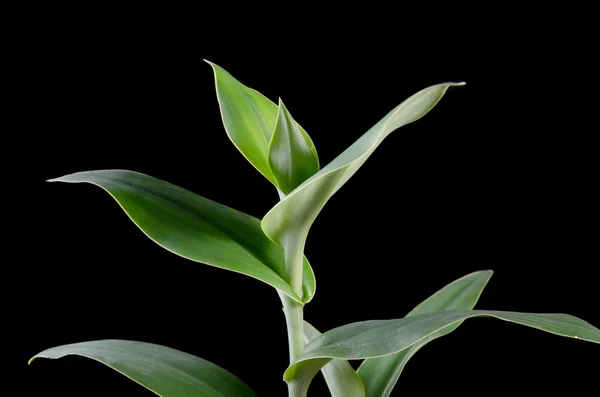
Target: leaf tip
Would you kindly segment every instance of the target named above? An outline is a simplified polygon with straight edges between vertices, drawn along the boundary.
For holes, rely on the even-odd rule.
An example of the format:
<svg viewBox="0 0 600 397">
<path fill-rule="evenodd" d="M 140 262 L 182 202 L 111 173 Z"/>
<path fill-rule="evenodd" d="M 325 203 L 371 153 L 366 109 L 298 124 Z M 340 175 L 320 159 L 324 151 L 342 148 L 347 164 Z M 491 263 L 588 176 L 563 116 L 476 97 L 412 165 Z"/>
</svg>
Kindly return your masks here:
<svg viewBox="0 0 600 397">
<path fill-rule="evenodd" d="M 28 360 L 27 365 L 31 365 L 32 362 L 37 358 L 39 357 L 37 355 L 32 357 Z"/>
<path fill-rule="evenodd" d="M 49 183 L 58 182 L 67 182 L 69 181 L 67 177 L 68 177 L 75 174 L 67 174 L 69 175 L 64 175 L 59 177 L 47 179 L 46 182 L 51 182 Z"/>
<path fill-rule="evenodd" d="M 476 273 L 478 273 L 485 276 L 486 280 L 486 285 L 494 274 L 494 271 L 490 269 L 484 269 L 486 270 L 481 270 Z"/>
</svg>

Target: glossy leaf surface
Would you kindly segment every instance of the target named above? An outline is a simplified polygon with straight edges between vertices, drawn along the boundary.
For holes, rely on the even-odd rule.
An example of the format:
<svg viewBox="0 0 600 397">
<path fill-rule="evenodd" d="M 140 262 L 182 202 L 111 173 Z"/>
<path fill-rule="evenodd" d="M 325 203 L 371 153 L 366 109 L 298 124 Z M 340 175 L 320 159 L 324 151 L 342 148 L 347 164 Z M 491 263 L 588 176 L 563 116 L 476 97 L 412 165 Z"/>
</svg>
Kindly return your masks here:
<svg viewBox="0 0 600 397">
<path fill-rule="evenodd" d="M 217 65 L 207 61 L 212 67 L 214 72 L 216 91 L 223 123 L 226 131 L 232 142 L 249 162 L 270 181 L 278 188 L 278 182 L 271 168 L 269 160 L 269 147 L 271 143 L 279 110 L 277 105 L 257 91 L 242 84 L 224 69 Z M 306 132 L 301 126 L 294 122 L 293 128 L 299 131 L 315 158 L 317 154 L 312 141 Z M 274 145 L 279 148 L 279 142 Z"/>
<path fill-rule="evenodd" d="M 365 397 L 365 388 L 361 380 L 356 372 L 352 367 L 348 361 L 344 360 L 334 359 L 324 366 L 321 370 L 330 391 L 332 397 Z M 304 332 L 305 342 L 308 343 L 322 334 L 305 320 L 304 325 Z"/>
<path fill-rule="evenodd" d="M 307 302 L 312 298 L 315 288 L 315 279 L 308 262 L 304 258 L 303 279 L 303 297 L 299 297 L 286 281 L 283 249 L 265 236 L 261 229 L 259 220 L 251 216 L 205 198 L 182 188 L 140 173 L 123 170 L 103 170 L 76 173 L 50 180 L 51 181 L 94 184 L 102 188 L 112 196 L 135 224 L 151 239 L 164 248 L 184 258 L 244 274 L 262 281 L 274 287 L 299 302 Z"/>
<path fill-rule="evenodd" d="M 431 341 L 455 330 L 463 322 L 461 321 L 434 333 L 400 352 L 385 356 L 367 359 L 362 363 L 358 370 L 358 374 L 364 383 L 367 397 L 388 397 L 396 384 L 400 375 L 410 358 L 422 347 Z M 406 317 L 414 316 L 427 313 L 448 310 L 468 310 L 474 307 L 493 272 L 488 270 L 475 272 L 461 278 L 449 284 L 415 307 Z"/>
<path fill-rule="evenodd" d="M 558 335 L 596 343 L 600 343 L 600 330 L 582 320 L 568 314 L 541 314 L 495 311 L 471 310 L 450 310 L 424 314 L 393 320 L 376 320 L 353 323 L 333 329 L 316 338 L 305 347 L 305 353 L 286 370 L 284 377 L 285 381 L 293 381 L 297 376 L 306 379 L 313 376 L 327 363 L 332 359 L 359 359 L 383 356 L 396 353 L 408 348 L 438 332 L 442 331 L 472 317 L 490 317 L 527 326 Z"/>
<path fill-rule="evenodd" d="M 122 374 L 160 396 L 167 397 L 256 397 L 256 395 L 247 385 L 224 369 L 201 358 L 170 348 L 154 344 L 122 340 L 102 340 L 71 344 L 52 348 L 41 352 L 32 358 L 30 362 L 37 358 L 43 358 L 56 359 L 71 355 L 86 357 L 100 362 Z"/>
</svg>

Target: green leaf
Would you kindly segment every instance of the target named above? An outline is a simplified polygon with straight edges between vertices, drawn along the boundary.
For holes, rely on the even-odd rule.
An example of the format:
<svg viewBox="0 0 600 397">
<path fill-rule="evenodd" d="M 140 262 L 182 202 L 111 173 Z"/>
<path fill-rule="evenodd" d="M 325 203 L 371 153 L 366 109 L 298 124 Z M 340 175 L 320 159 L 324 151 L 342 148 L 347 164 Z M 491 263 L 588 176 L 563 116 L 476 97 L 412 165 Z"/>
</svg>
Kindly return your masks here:
<svg viewBox="0 0 600 397">
<path fill-rule="evenodd" d="M 288 194 L 303 182 L 319 170 L 319 161 L 312 143 L 302 131 L 280 99 L 279 102 L 279 110 L 277 120 L 269 148 L 269 165 L 277 181 L 277 185 L 284 194 Z"/>
<path fill-rule="evenodd" d="M 278 107 L 261 93 L 242 84 L 224 69 L 214 63 L 206 61 L 212 66 L 214 73 L 217 97 L 225 130 L 233 143 L 247 160 L 272 183 L 281 190 L 276 177 L 271 169 L 269 151 L 269 146 L 272 140 L 278 114 Z M 296 123 L 293 122 L 311 151 L 316 159 L 316 151 L 312 141 L 304 129 Z M 279 174 L 282 170 L 276 170 Z M 276 148 L 281 144 L 277 143 Z"/>
<path fill-rule="evenodd" d="M 44 358 L 55 359 L 70 355 L 82 356 L 102 363 L 122 374 L 160 396 L 167 397 L 256 397 L 255 393 L 244 383 L 232 374 L 218 366 L 198 357 L 170 348 L 154 344 L 122 340 L 101 340 L 71 344 L 57 347 L 40 352 L 31 359 L 30 363 L 37 358 Z"/>
<path fill-rule="evenodd" d="M 558 335 L 592 342 L 600 344 L 600 330 L 580 319 L 566 314 L 541 314 L 495 311 L 471 310 L 450 310 L 424 314 L 393 320 L 377 320 L 353 323 L 333 329 L 316 338 L 305 347 L 305 353 L 294 362 L 285 372 L 284 379 L 289 382 L 297 378 L 307 379 L 312 377 L 326 364 L 333 359 L 359 359 L 384 356 L 402 351 L 447 328 L 452 327 L 466 319 L 474 317 L 491 317 L 527 326 Z"/>
<path fill-rule="evenodd" d="M 332 397 L 365 397 L 365 388 L 360 378 L 348 361 L 335 359 L 324 366 L 321 370 L 328 386 Z M 322 334 L 309 323 L 305 321 L 303 327 L 305 343 L 308 343 Z"/>
<path fill-rule="evenodd" d="M 388 397 L 396 384 L 400 375 L 410 358 L 422 347 L 431 341 L 455 330 L 463 322 L 461 321 L 434 333 L 409 347 L 397 353 L 375 358 L 366 359 L 358 369 L 358 374 L 364 383 L 366 391 L 366 397 Z M 448 310 L 468 310 L 473 308 L 492 275 L 492 270 L 475 272 L 461 278 L 449 284 L 413 309 L 406 317 L 409 317 L 427 313 Z"/>
<path fill-rule="evenodd" d="M 304 258 L 303 276 L 304 274 L 303 297 L 299 297 L 286 280 L 284 252 L 282 248 L 267 238 L 262 231 L 258 219 L 202 197 L 182 188 L 140 173 L 123 170 L 102 170 L 70 174 L 50 181 L 93 184 L 102 188 L 112 196 L 135 224 L 151 239 L 164 248 L 187 259 L 244 274 L 262 281 L 274 287 L 298 302 L 307 302 L 311 300 L 315 289 L 315 279 L 308 261 Z"/>
<path fill-rule="evenodd" d="M 269 238 L 283 246 L 286 241 L 302 240 L 302 247 L 312 224 L 327 201 L 361 166 L 385 138 L 392 132 L 398 128 L 415 121 L 422 117 L 434 107 L 450 86 L 462 85 L 462 83 L 448 83 L 429 87 L 415 94 L 400 104 L 329 164 L 300 185 L 268 212 L 262 222 L 262 227 Z"/>
</svg>

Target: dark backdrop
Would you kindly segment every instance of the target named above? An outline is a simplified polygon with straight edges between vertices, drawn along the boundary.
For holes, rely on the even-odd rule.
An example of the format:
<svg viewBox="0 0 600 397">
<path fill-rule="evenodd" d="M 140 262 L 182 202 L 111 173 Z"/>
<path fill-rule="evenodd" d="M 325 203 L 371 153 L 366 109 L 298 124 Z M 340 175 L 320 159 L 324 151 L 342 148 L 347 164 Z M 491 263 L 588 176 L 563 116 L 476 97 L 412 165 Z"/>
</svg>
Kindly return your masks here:
<svg viewBox="0 0 600 397">
<path fill-rule="evenodd" d="M 82 170 L 121 168 L 149 174 L 260 218 L 277 202 L 276 190 L 238 153 L 224 132 L 216 100 L 212 72 L 202 57 L 221 65 L 244 83 L 276 101 L 279 95 L 316 143 L 322 164 L 329 162 L 402 100 L 428 84 L 465 80 L 467 86 L 451 90 L 427 117 L 392 134 L 352 179 L 328 203 L 311 230 L 306 250 L 317 275 L 317 293 L 304 316 L 322 331 L 354 321 L 400 317 L 440 287 L 476 269 L 496 270 L 478 308 L 540 312 L 568 312 L 600 326 L 596 288 L 598 203 L 597 178 L 596 120 L 591 112 L 597 104 L 585 43 L 565 37 L 561 26 L 538 27 L 515 32 L 513 22 L 490 27 L 487 20 L 470 26 L 455 25 L 435 32 L 428 30 L 373 30 L 361 23 L 314 32 L 315 24 L 268 26 L 270 33 L 254 31 L 251 23 L 234 23 L 215 13 L 219 27 L 205 33 L 191 20 L 171 16 L 88 12 L 71 17 L 54 10 L 38 10 L 22 31 L 27 43 L 19 48 L 16 105 L 18 120 L 13 134 L 26 159 L 17 179 L 29 193 L 19 201 L 28 207 L 20 219 L 16 278 L 20 291 L 10 295 L 11 330 L 17 332 L 17 358 L 11 363 L 24 377 L 25 395 L 152 395 L 125 378 L 99 364 L 82 359 L 40 360 L 26 368 L 26 360 L 38 351 L 60 344 L 107 338 L 132 339 L 162 344 L 201 356 L 233 372 L 263 397 L 286 395 L 281 376 L 287 364 L 285 325 L 276 291 L 255 280 L 176 257 L 145 238 L 106 193 L 90 185 L 48 184 L 43 180 Z M 411 360 L 394 395 L 426 390 L 431 396 L 455 387 L 464 395 L 480 395 L 486 386 L 500 392 L 542 394 L 563 386 L 582 391 L 595 385 L 599 347 L 490 319 L 469 320 L 451 335 L 427 346 Z M 324 383 L 319 378 L 310 393 L 325 396 Z"/>
</svg>

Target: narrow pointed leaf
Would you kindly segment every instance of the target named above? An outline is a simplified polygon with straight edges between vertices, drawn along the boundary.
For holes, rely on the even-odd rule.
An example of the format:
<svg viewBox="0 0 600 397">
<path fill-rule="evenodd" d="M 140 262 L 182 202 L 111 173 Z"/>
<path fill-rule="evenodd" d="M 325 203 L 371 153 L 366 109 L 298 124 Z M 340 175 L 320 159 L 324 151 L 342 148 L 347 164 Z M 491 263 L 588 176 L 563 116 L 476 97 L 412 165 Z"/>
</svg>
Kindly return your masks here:
<svg viewBox="0 0 600 397">
<path fill-rule="evenodd" d="M 600 343 L 600 330 L 579 318 L 565 314 L 542 314 L 476 310 L 451 310 L 424 314 L 393 320 L 377 320 L 353 323 L 330 330 L 311 341 L 305 348 L 305 353 L 300 357 L 285 371 L 284 378 L 287 382 L 299 377 L 305 378 L 312 377 L 326 364 L 332 359 L 359 359 L 384 356 L 402 351 L 441 331 L 472 317 L 490 317 L 527 326 L 558 335 L 596 343 Z"/>
<path fill-rule="evenodd" d="M 308 262 L 304 258 L 304 274 L 303 297 L 299 297 L 286 281 L 283 249 L 265 236 L 261 229 L 259 220 L 253 217 L 202 197 L 182 188 L 140 173 L 123 170 L 102 170 L 76 173 L 51 180 L 60 182 L 87 183 L 99 186 L 110 194 L 138 227 L 152 240 L 164 248 L 187 259 L 244 274 L 262 281 L 274 287 L 299 302 L 307 302 L 312 298 L 315 288 L 315 279 Z"/>
<path fill-rule="evenodd" d="M 321 370 L 328 386 L 332 397 L 365 397 L 365 388 L 361 380 L 356 372 L 352 367 L 348 361 L 344 360 L 334 359 L 324 366 Z M 322 334 L 305 320 L 303 329 L 304 333 L 305 343 L 308 343 Z"/>
<path fill-rule="evenodd" d="M 278 113 L 277 105 L 257 91 L 242 84 L 223 68 L 211 62 L 206 61 L 213 67 L 217 97 L 225 130 L 233 143 L 247 160 L 270 181 L 278 188 L 278 183 L 269 163 L 269 148 L 272 138 Z M 312 141 L 304 129 L 295 123 L 297 127 L 315 157 L 316 152 Z"/>
<path fill-rule="evenodd" d="M 218 366 L 196 356 L 163 346 L 147 343 L 122 340 L 101 340 L 71 344 L 52 348 L 37 354 L 31 359 L 30 363 L 37 358 L 43 358 L 56 359 L 71 355 L 81 356 L 100 362 L 122 374 L 156 394 L 163 397 L 256 397 L 255 393 L 244 383 L 232 374 Z"/>
<path fill-rule="evenodd" d="M 357 371 L 365 386 L 366 392 L 366 397 L 388 397 L 396 384 L 400 375 L 410 358 L 423 346 L 433 340 L 449 333 L 456 329 L 463 321 L 445 328 L 425 338 L 400 352 L 385 356 L 367 359 L 363 362 Z M 414 316 L 427 313 L 448 310 L 468 310 L 474 307 L 493 272 L 488 270 L 475 272 L 461 278 L 449 284 L 413 309 L 406 317 Z"/>
<path fill-rule="evenodd" d="M 429 87 L 415 94 L 400 104 L 361 137 L 330 163 L 299 186 L 267 213 L 262 222 L 263 231 L 274 241 L 283 246 L 286 240 L 295 239 L 306 239 L 310 227 L 325 204 L 329 199 L 362 165 L 385 138 L 392 132 L 398 128 L 415 121 L 422 117 L 434 107 L 450 86 L 462 85 L 459 83 L 448 83 Z"/>
<path fill-rule="evenodd" d="M 298 125 L 294 120 L 282 101 L 280 100 L 277 120 L 269 147 L 269 164 L 277 182 L 277 185 L 283 193 L 288 194 L 303 182 L 319 170 L 319 162 L 312 142 L 308 141 Z"/>
</svg>

